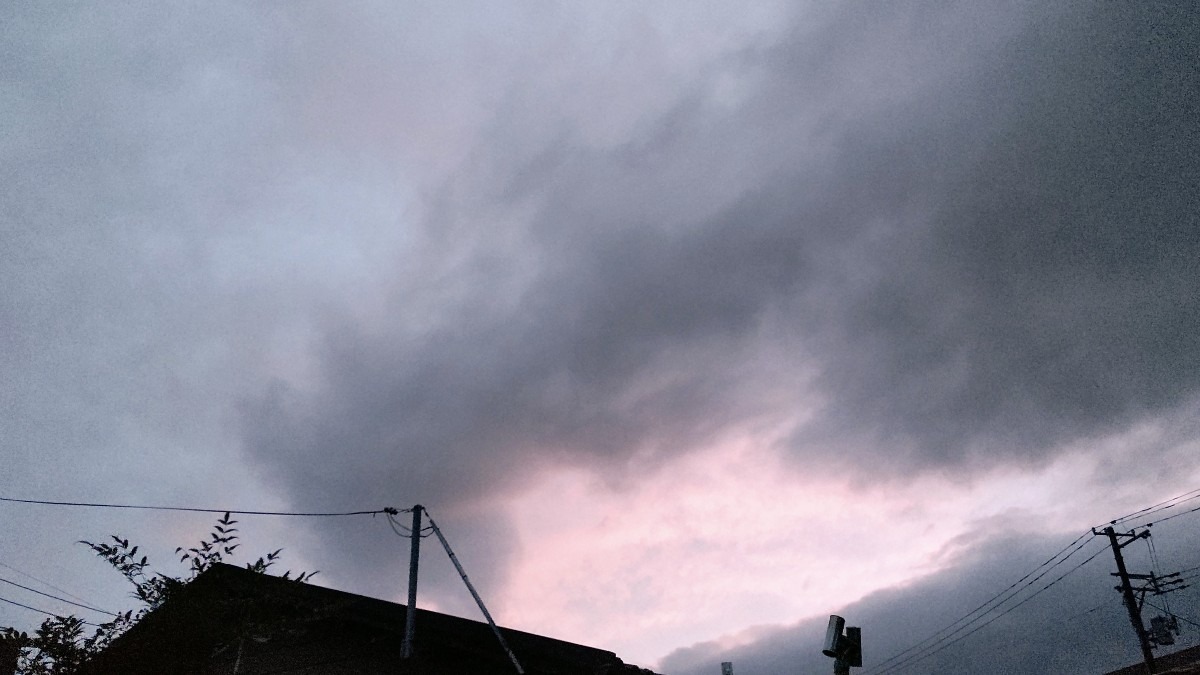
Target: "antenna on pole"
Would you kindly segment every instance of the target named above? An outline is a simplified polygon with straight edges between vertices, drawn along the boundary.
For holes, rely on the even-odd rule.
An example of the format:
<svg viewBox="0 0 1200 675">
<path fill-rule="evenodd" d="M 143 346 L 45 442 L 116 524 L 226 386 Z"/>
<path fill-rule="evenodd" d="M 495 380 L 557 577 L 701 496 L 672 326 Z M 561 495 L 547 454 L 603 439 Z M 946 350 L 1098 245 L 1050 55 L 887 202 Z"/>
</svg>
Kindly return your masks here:
<svg viewBox="0 0 1200 675">
<path fill-rule="evenodd" d="M 401 659 L 410 659 L 413 655 L 413 643 L 414 637 L 417 594 L 421 523 L 423 508 L 419 503 L 412 508 L 412 527 L 408 592 L 408 604 L 406 610 L 405 634 L 402 646 Z"/>
</svg>

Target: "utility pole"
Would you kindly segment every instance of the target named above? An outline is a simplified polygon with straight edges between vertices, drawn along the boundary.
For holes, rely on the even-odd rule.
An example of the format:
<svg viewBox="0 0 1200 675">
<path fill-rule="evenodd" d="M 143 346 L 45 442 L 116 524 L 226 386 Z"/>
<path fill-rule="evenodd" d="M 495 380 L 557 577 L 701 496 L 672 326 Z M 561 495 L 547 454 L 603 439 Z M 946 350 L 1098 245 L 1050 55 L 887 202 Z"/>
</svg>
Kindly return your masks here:
<svg viewBox="0 0 1200 675">
<path fill-rule="evenodd" d="M 1140 533 L 1133 532 L 1117 534 L 1112 526 L 1108 526 L 1102 532 L 1109 540 L 1115 559 L 1121 584 L 1117 588 L 1123 595 L 1131 623 L 1138 637 L 1148 673 L 1152 674 L 1156 673 L 1154 659 L 1149 638 L 1142 621 L 1140 609 L 1136 600 L 1130 580 L 1130 576 L 1125 565 L 1121 550 L 1125 546 L 1139 539 L 1149 537 L 1149 530 L 1144 530 Z M 1129 541 L 1118 543 L 1118 537 L 1128 537 Z M 1092 529 L 1093 534 L 1098 536 L 1102 533 Z"/>
<path fill-rule="evenodd" d="M 423 507 L 418 504 L 412 508 L 412 521 L 408 594 L 408 604 L 406 610 L 406 618 L 405 633 L 401 655 L 401 659 L 410 659 L 413 655 L 418 577 L 419 554 L 421 535 L 421 523 Z"/>
</svg>

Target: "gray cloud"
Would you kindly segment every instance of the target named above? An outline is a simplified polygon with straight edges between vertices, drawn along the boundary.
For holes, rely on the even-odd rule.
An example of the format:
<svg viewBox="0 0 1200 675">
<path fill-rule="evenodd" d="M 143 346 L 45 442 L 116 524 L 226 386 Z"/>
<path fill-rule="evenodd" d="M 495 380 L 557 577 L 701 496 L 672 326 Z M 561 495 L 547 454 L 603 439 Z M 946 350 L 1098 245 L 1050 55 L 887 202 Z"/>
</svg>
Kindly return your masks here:
<svg viewBox="0 0 1200 675">
<path fill-rule="evenodd" d="M 1189 401 L 1197 385 L 1194 286 L 1200 242 L 1193 203 L 1196 134 L 1193 12 L 1172 7 L 1043 9 L 1026 7 L 1013 14 L 962 8 L 937 12 L 896 5 L 864 12 L 847 10 L 800 25 L 774 46 L 732 54 L 712 68 L 756 85 L 730 106 L 705 79 L 684 89 L 661 117 L 616 147 L 587 144 L 577 128 L 554 126 L 539 137 L 548 113 L 526 116 L 527 107 L 501 108 L 468 169 L 441 192 L 460 201 L 429 213 L 424 279 L 405 278 L 395 284 L 395 308 L 420 307 L 440 283 L 449 287 L 422 329 L 332 322 L 317 392 L 261 406 L 248 416 L 249 450 L 299 493 L 330 484 L 429 496 L 448 503 L 506 487 L 546 462 L 567 460 L 615 467 L 637 450 L 669 456 L 719 432 L 765 418 L 783 420 L 818 397 L 825 402 L 816 420 L 798 429 L 791 443 L 798 456 L 888 456 L 898 469 L 1041 456 L 1060 442 L 1106 432 Z M 386 482 L 360 484 L 371 470 Z M 511 137 L 527 149 L 509 156 Z M 769 368 L 754 358 L 770 352 Z"/>
<path fill-rule="evenodd" d="M 981 82 L 989 93 L 980 103 L 1006 112 L 1001 118 L 971 130 L 972 140 L 959 145 L 953 162 L 921 176 L 918 191 L 942 193 L 930 206 L 930 230 L 915 242 L 902 242 L 881 261 L 880 281 L 841 298 L 844 309 L 833 324 L 834 340 L 849 347 L 834 353 L 835 366 L 827 382 L 841 404 L 833 415 L 874 421 L 881 435 L 912 439 L 940 460 L 959 454 L 971 442 L 1033 453 L 1057 440 L 1115 429 L 1147 413 L 1176 405 L 1195 395 L 1195 343 L 1187 338 L 1197 324 L 1196 296 L 1187 289 L 1197 280 L 1197 226 L 1194 206 L 1196 127 L 1194 88 L 1178 82 L 1195 79 L 1194 16 L 1171 9 L 1097 12 L 1075 35 L 1053 25 L 1031 30 L 1012 46 L 1013 56 L 999 64 L 1000 80 Z"/>
<path fill-rule="evenodd" d="M 390 226 L 399 207 L 387 202 L 354 206 L 345 176 L 292 150 L 295 136 L 282 124 L 265 60 L 272 51 L 268 17 L 245 15 L 229 5 L 188 12 L 14 5 L 0 9 L 0 183 L 0 423 L 6 468 L 0 481 L 4 495 L 160 504 L 269 503 L 238 467 L 239 428 L 231 402 L 258 393 L 268 375 L 295 370 L 296 356 L 307 349 L 311 307 L 356 287 L 388 233 L 376 236 L 380 219 Z M 70 560 L 72 542 L 119 531 L 152 549 L 156 543 L 168 551 L 186 540 L 184 520 L 162 521 L 96 512 L 73 515 L 66 526 L 49 510 L 14 509 L 3 516 L 21 543 L 0 550 L 0 558 L 25 569 Z M 343 196 L 334 220 L 325 199 L 340 192 Z M 355 178 L 368 185 L 378 177 L 363 169 Z M 88 561 L 81 566 L 101 577 L 110 573 Z M 321 183 L 320 196 L 302 188 Z"/>
<path fill-rule="evenodd" d="M 320 508 L 426 501 L 458 540 L 485 589 L 503 578 L 508 526 L 485 502 L 556 462 L 622 475 L 629 458 L 669 458 L 731 431 L 804 421 L 787 441 L 791 454 L 903 479 L 915 470 L 1046 458 L 1059 443 L 1107 433 L 1176 409 L 1197 396 L 1197 162 L 1196 10 L 1179 5 L 927 8 L 893 2 L 884 7 L 798 9 L 785 28 L 771 32 L 728 16 L 709 32 L 673 34 L 651 13 L 608 24 L 577 8 L 506 15 L 313 6 L 259 11 L 233 5 L 188 14 L 6 7 L 0 60 L 3 161 L 0 333 L 5 431 L 23 454 L 7 484 L 48 487 L 46 466 L 63 465 L 54 485 L 94 489 L 98 470 L 116 479 L 160 462 L 202 467 L 197 485 L 131 480 L 169 493 L 220 483 L 219 459 L 247 459 L 293 503 Z M 373 530 L 322 528 L 318 568 L 351 548 L 370 592 L 389 592 L 397 552 Z M 65 447 L 89 449 L 61 463 Z"/>
</svg>

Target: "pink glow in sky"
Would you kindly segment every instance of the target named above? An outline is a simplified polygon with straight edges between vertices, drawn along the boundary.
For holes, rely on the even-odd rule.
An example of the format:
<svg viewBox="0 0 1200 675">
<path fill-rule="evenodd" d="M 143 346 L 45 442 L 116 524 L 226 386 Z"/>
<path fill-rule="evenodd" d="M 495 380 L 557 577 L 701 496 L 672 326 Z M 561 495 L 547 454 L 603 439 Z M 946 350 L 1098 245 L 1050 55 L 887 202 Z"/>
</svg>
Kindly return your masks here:
<svg viewBox="0 0 1200 675">
<path fill-rule="evenodd" d="M 511 626 L 606 646 L 641 663 L 655 663 L 667 645 L 684 645 L 694 636 L 720 637 L 733 646 L 746 626 L 781 624 L 831 612 L 873 591 L 899 585 L 952 564 L 983 523 L 1019 522 L 1036 514 L 1041 528 L 1072 530 L 1121 506 L 1096 493 L 1094 502 L 1062 503 L 1057 496 L 1093 468 L 1095 459 L 1080 453 L 1068 454 L 1049 466 L 1028 470 L 999 469 L 965 484 L 953 477 L 926 476 L 903 486 L 853 487 L 847 482 L 785 463 L 763 443 L 747 438 L 715 445 L 613 485 L 584 470 L 548 470 L 540 474 L 533 487 L 508 503 L 522 552 L 498 602 Z"/>
</svg>

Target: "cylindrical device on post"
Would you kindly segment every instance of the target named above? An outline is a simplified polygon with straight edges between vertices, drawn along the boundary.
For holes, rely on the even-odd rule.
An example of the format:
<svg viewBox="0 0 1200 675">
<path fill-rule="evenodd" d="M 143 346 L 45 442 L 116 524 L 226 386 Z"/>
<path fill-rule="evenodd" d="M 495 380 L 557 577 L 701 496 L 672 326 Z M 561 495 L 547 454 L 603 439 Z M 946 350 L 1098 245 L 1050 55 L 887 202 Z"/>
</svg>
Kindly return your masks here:
<svg viewBox="0 0 1200 675">
<path fill-rule="evenodd" d="M 410 659 L 413 655 L 413 644 L 415 629 L 416 601 L 417 593 L 419 556 L 422 506 L 418 504 L 412 508 L 412 522 L 408 595 L 408 605 L 406 609 L 405 635 L 402 647 L 401 659 Z"/>
<path fill-rule="evenodd" d="M 829 622 L 823 648 L 822 653 L 828 657 L 837 658 L 839 645 L 844 627 L 846 621 L 842 617 L 835 615 L 830 615 Z"/>
</svg>

